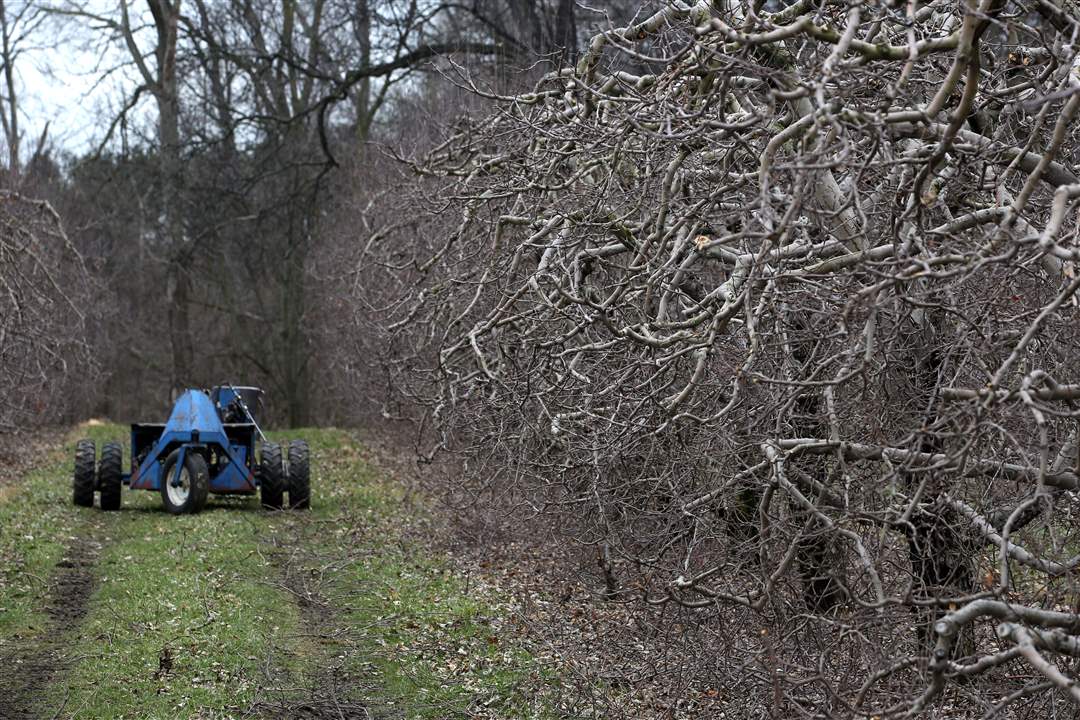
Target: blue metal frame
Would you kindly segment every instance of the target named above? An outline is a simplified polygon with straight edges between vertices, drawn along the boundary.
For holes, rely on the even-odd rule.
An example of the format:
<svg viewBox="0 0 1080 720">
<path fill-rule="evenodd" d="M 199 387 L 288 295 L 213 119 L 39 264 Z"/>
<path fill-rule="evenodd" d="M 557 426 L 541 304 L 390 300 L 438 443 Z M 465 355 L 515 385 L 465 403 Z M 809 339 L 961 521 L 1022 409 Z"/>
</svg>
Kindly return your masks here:
<svg viewBox="0 0 1080 720">
<path fill-rule="evenodd" d="M 224 425 L 214 401 L 204 391 L 191 389 L 184 392 L 176 402 L 169 418 L 158 437 L 154 438 L 157 426 L 132 425 L 132 472 L 124 478 L 132 489 L 160 490 L 165 460 L 174 449 L 182 448 L 173 482 L 177 482 L 185 453 L 195 450 L 216 458 L 217 462 L 210 465 L 209 490 L 214 493 L 237 494 L 250 494 L 256 492 L 258 483 L 254 470 L 254 424 L 246 423 Z M 148 449 L 141 461 L 135 466 L 136 459 Z"/>
</svg>

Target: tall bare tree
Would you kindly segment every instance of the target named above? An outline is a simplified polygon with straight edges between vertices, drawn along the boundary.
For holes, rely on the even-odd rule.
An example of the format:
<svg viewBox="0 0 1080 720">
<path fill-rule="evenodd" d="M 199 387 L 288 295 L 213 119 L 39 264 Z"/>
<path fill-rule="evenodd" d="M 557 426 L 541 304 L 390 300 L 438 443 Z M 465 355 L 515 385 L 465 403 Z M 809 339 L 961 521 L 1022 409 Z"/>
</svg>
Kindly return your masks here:
<svg viewBox="0 0 1080 720">
<path fill-rule="evenodd" d="M 448 53 L 491 53 L 492 45 L 445 37 L 440 21 L 448 9 L 420 4 L 323 0 L 317 2 L 212 0 L 148 0 L 146 4 L 120 3 L 111 14 L 93 4 L 71 1 L 49 8 L 94 30 L 105 59 L 120 51 L 136 82 L 127 90 L 102 147 L 116 130 L 143 130 L 146 114 L 136 111 L 147 98 L 153 102 L 150 152 L 159 164 L 154 196 L 142 204 L 157 238 L 147 245 L 144 233 L 133 227 L 131 241 L 143 247 L 140 279 L 162 288 L 151 297 L 168 318 L 169 386 L 203 384 L 237 373 L 270 386 L 288 423 L 306 422 L 312 355 L 307 316 L 308 259 L 322 208 L 332 201 L 330 177 L 340 158 L 353 162 L 395 87 L 419 68 Z M 145 343 L 157 341 L 157 328 L 145 328 Z M 131 158 L 141 171 L 138 147 Z M 193 313 L 205 320 L 194 329 Z"/>
<path fill-rule="evenodd" d="M 23 160 L 21 152 L 22 134 L 20 127 L 20 87 L 16 67 L 27 48 L 41 29 L 45 16 L 36 2 L 3 0 L 0 4 L 0 66 L 3 76 L 3 92 L 0 96 L 0 122 L 4 132 L 7 155 L 8 182 L 10 186 L 17 186 L 22 169 Z M 38 149 L 44 141 L 44 135 Z"/>
<path fill-rule="evenodd" d="M 181 156 L 180 111 L 181 100 L 177 69 L 182 0 L 146 0 L 146 19 L 141 13 L 133 18 L 131 2 L 119 2 L 115 16 L 101 13 L 96 6 L 71 0 L 49 8 L 55 14 L 70 17 L 109 34 L 109 39 L 126 53 L 131 66 L 135 69 L 139 83 L 123 101 L 122 120 L 136 106 L 140 98 L 147 93 L 153 98 L 156 109 L 156 147 L 160 171 L 158 191 L 160 202 L 159 232 L 163 240 L 166 284 L 164 295 L 172 359 L 169 383 L 174 390 L 196 382 L 194 360 L 195 351 L 190 312 L 192 285 L 190 267 L 197 247 L 184 230 L 184 175 Z"/>
</svg>

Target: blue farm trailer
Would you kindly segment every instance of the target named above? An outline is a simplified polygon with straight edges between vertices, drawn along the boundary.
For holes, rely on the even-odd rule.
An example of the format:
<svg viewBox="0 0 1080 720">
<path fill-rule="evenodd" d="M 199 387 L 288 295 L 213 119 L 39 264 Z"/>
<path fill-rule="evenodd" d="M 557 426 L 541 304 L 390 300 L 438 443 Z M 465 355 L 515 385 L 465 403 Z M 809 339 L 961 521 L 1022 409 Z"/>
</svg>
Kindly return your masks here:
<svg viewBox="0 0 1080 720">
<path fill-rule="evenodd" d="M 283 445 L 265 440 L 254 415 L 263 394 L 259 388 L 222 385 L 207 391 L 189 388 L 176 401 L 166 424 L 132 424 L 131 429 L 131 472 L 123 472 L 123 446 L 115 441 L 104 444 L 98 461 L 93 440 L 80 440 L 76 447 L 72 497 L 76 505 L 92 507 L 95 492 L 99 492 L 101 510 L 119 510 L 122 486 L 160 492 L 165 509 L 173 514 L 196 513 L 204 508 L 209 493 L 240 495 L 259 494 L 263 505 L 272 509 L 289 508 L 306 509 L 310 504 L 309 444 L 296 439 Z M 256 438 L 261 439 L 258 463 L 256 459 Z"/>
</svg>

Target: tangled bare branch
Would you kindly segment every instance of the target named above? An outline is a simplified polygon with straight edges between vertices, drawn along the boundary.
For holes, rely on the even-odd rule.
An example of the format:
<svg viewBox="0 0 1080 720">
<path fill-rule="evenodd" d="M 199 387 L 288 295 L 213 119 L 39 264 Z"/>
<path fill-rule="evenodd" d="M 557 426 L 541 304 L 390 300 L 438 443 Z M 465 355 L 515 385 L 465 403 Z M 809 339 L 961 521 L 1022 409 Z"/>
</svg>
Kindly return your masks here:
<svg viewBox="0 0 1080 720">
<path fill-rule="evenodd" d="M 723 649 L 747 661 L 773 657 L 765 696 L 781 714 L 829 717 L 910 715 L 965 693 L 976 716 L 999 717 L 1019 698 L 1047 700 L 1055 687 L 1075 701 L 1074 640 L 1076 595 L 1080 323 L 1078 318 L 1080 77 L 1076 19 L 1048 3 L 983 0 L 871 3 L 798 0 L 783 7 L 757 2 L 672 2 L 632 25 L 597 34 L 576 66 L 553 73 L 483 122 L 469 124 L 415 165 L 432 180 L 424 202 L 447 222 L 411 255 L 397 242 L 383 242 L 383 259 L 402 284 L 384 327 L 407 353 L 395 381 L 427 405 L 443 446 L 481 459 L 475 477 L 518 493 L 533 507 L 563 514 L 577 539 L 610 551 L 622 593 L 654 606 L 690 608 L 703 625 L 721 620 L 764 631 Z M 748 682 L 734 670 L 698 665 L 700 683 Z M 1021 661 L 1030 664 L 1036 679 L 1003 671 Z M 970 679 L 986 679 L 982 692 L 966 693 Z"/>
</svg>

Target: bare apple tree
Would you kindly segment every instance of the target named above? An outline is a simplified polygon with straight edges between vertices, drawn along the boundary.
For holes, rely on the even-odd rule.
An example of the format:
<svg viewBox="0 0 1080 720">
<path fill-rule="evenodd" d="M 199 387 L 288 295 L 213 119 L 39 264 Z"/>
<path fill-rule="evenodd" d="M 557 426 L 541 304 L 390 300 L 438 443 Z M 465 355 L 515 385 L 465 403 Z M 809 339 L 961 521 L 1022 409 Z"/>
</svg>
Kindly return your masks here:
<svg viewBox="0 0 1080 720">
<path fill-rule="evenodd" d="M 1077 598 L 1080 395 L 1079 226 L 1080 28 L 1068 4 L 982 0 L 874 3 L 799 0 L 786 5 L 734 1 L 669 3 L 625 26 L 594 35 L 576 65 L 546 75 L 532 92 L 502 99 L 490 118 L 466 123 L 414 166 L 427 179 L 408 216 L 369 244 L 365 262 L 393 269 L 401 294 L 382 303 L 399 386 L 424 404 L 442 447 L 466 454 L 475 479 L 515 493 L 536 510 L 561 514 L 580 542 L 596 545 L 609 597 L 638 598 L 640 612 L 674 606 L 702 637 L 691 686 L 728 688 L 784 717 L 900 716 L 949 707 L 951 716 L 1004 717 L 1018 701 L 1041 716 L 1056 703 L 1080 702 Z M 419 202 L 436 215 L 424 234 L 416 208 Z"/>
<path fill-rule="evenodd" d="M 87 344 L 87 318 L 84 314 L 89 285 L 82 259 L 64 234 L 57 214 L 47 202 L 28 199 L 13 193 L 0 193 L 0 433 L 38 424 L 68 419 L 65 413 L 76 403 L 84 399 L 90 377 Z"/>
</svg>

